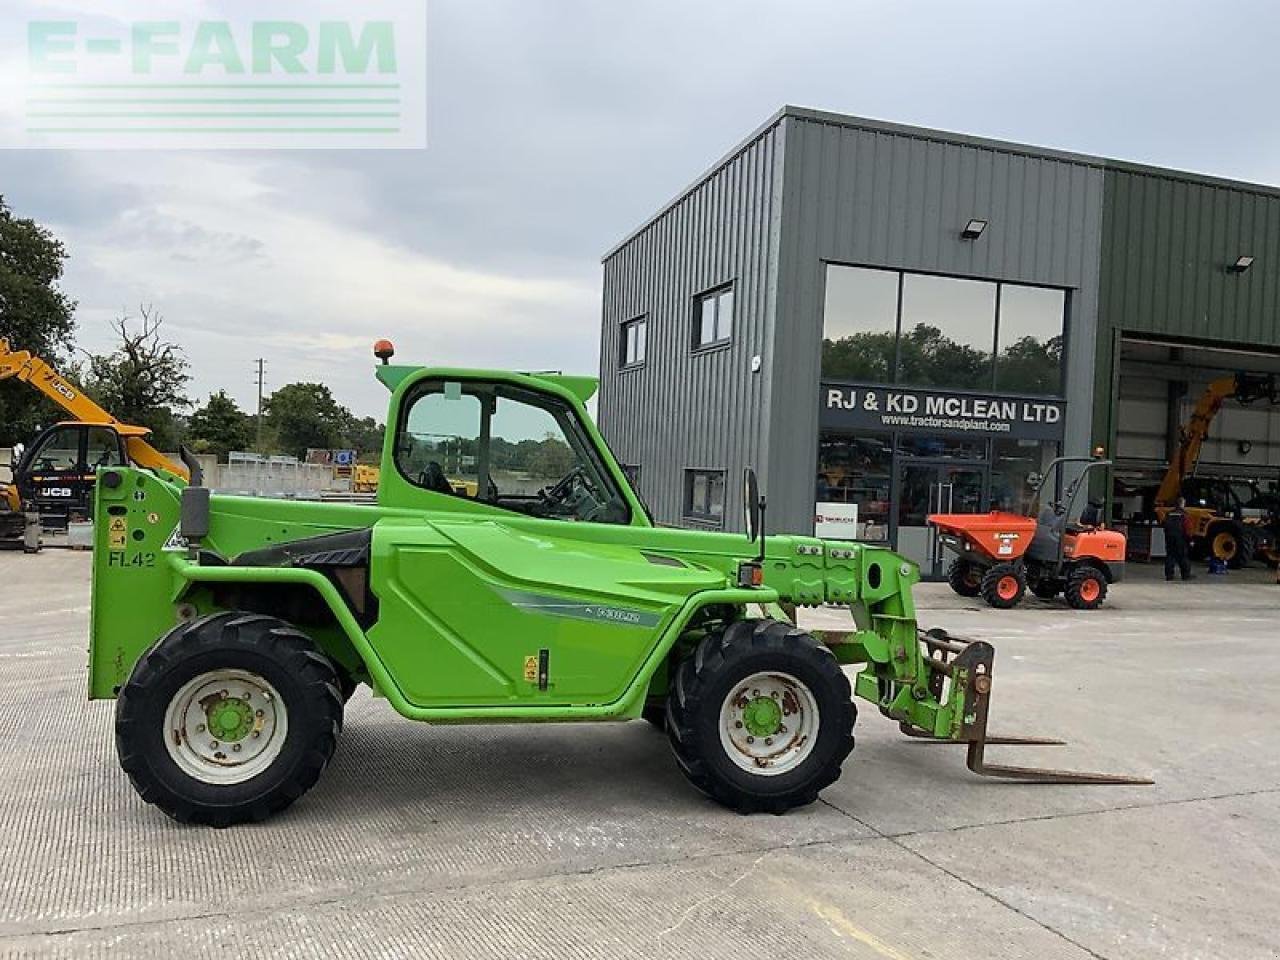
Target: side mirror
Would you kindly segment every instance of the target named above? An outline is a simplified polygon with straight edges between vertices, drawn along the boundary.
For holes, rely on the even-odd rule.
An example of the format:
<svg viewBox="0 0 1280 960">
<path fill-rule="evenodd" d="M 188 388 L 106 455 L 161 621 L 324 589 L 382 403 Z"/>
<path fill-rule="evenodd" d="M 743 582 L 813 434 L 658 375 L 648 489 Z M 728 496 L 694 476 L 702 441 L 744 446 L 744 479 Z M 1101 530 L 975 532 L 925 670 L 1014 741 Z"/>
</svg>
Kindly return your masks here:
<svg viewBox="0 0 1280 960">
<path fill-rule="evenodd" d="M 743 499 L 744 523 L 747 537 L 749 542 L 754 543 L 761 535 L 761 506 L 758 481 L 755 471 L 751 467 L 747 467 L 744 471 L 743 486 Z"/>
</svg>

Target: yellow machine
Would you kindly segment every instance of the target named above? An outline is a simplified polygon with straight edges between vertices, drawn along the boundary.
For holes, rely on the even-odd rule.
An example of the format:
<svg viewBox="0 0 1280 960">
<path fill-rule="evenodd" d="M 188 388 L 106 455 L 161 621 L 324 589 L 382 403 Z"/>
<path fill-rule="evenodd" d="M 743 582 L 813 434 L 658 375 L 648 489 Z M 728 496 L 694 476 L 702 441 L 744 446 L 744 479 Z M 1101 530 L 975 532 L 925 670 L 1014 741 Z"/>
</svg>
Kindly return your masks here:
<svg viewBox="0 0 1280 960">
<path fill-rule="evenodd" d="M 1181 430 L 1180 441 L 1155 497 L 1155 512 L 1162 522 L 1194 473 L 1211 423 L 1228 398 L 1247 405 L 1261 399 L 1280 404 L 1280 387 L 1275 376 L 1240 372 L 1212 381 L 1201 396 L 1187 423 Z M 1233 566 L 1242 566 L 1250 560 L 1260 542 L 1267 534 L 1260 524 L 1247 522 L 1241 515 L 1234 515 L 1229 504 L 1214 502 L 1212 497 L 1187 497 L 1186 511 L 1191 527 L 1191 549 L 1200 554 L 1208 554 Z"/>
<path fill-rule="evenodd" d="M 167 458 L 147 442 L 149 428 L 121 423 L 43 360 L 27 351 L 12 350 L 8 342 L 0 339 L 0 380 L 16 378 L 33 386 L 67 412 L 71 419 L 46 428 L 32 443 L 19 463 L 13 464 L 13 481 L 0 488 L 0 500 L 11 515 L 19 515 L 31 507 L 52 527 L 90 515 L 90 500 L 97 468 L 130 464 L 175 475 L 183 480 L 190 480 L 188 468 Z"/>
</svg>

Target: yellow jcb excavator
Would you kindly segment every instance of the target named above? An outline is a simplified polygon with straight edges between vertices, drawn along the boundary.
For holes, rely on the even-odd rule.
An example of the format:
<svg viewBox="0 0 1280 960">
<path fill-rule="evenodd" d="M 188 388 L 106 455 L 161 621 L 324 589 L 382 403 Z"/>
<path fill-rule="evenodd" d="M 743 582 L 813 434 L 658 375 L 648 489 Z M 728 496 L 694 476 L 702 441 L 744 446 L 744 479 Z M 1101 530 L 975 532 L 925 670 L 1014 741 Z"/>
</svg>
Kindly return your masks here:
<svg viewBox="0 0 1280 960">
<path fill-rule="evenodd" d="M 188 481 L 191 475 L 187 466 L 175 463 L 147 443 L 148 428 L 121 423 L 43 360 L 27 351 L 12 350 L 8 342 L 0 339 L 0 380 L 16 378 L 33 386 L 64 409 L 73 418 L 45 428 L 28 447 L 20 460 L 12 465 L 12 482 L 0 485 L 0 541 L 22 541 L 30 515 L 38 515 L 45 526 L 56 529 L 75 519 L 88 518 L 96 470 L 101 467 L 131 464 L 172 474 Z"/>
<path fill-rule="evenodd" d="M 1275 544 L 1270 542 L 1274 535 L 1264 524 L 1247 521 L 1236 505 L 1224 502 L 1212 493 L 1218 486 L 1229 488 L 1228 484 L 1194 483 L 1194 473 L 1211 423 L 1228 398 L 1246 405 L 1263 399 L 1273 404 L 1280 403 L 1280 387 L 1276 375 L 1239 372 L 1215 380 L 1206 388 L 1181 433 L 1180 441 L 1155 497 L 1155 511 L 1161 523 L 1180 495 L 1187 497 L 1186 511 L 1191 527 L 1191 550 L 1198 556 L 1210 555 L 1234 567 L 1246 566 L 1258 549 L 1275 550 Z"/>
</svg>

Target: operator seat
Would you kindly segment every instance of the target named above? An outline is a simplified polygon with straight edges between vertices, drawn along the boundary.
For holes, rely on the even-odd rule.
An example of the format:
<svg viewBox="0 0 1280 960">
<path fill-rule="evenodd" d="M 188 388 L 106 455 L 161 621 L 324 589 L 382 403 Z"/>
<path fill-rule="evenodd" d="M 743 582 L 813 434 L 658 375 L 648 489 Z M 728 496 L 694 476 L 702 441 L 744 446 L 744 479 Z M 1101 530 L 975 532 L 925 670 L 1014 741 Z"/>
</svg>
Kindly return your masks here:
<svg viewBox="0 0 1280 960">
<path fill-rule="evenodd" d="M 454 495 L 454 490 L 440 463 L 436 461 L 430 461 L 420 475 L 419 484 L 429 491 L 446 494 Z"/>
</svg>

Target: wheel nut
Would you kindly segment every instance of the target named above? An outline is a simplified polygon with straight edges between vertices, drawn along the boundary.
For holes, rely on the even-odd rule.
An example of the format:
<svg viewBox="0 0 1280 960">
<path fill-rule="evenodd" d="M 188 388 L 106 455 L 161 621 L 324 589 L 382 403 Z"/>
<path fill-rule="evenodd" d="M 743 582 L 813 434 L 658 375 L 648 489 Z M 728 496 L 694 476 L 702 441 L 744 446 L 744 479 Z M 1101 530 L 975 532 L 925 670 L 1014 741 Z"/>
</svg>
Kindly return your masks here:
<svg viewBox="0 0 1280 960">
<path fill-rule="evenodd" d="M 257 738 L 260 736 L 260 732 L 256 730 L 252 732 L 252 736 L 253 738 Z"/>
<path fill-rule="evenodd" d="M 257 710 L 255 714 L 256 717 L 261 718 L 265 715 L 263 710 Z"/>
<path fill-rule="evenodd" d="M 752 736 L 748 736 L 746 739 L 748 744 L 754 744 L 755 740 L 756 739 Z"/>
<path fill-rule="evenodd" d="M 233 752 L 240 752 L 241 748 L 241 745 L 237 743 L 232 746 Z"/>
<path fill-rule="evenodd" d="M 773 742 L 772 738 L 766 738 L 765 741 L 765 745 L 767 746 L 771 746 Z"/>
<path fill-rule="evenodd" d="M 205 725 L 203 724 L 199 724 L 196 729 L 197 729 L 197 732 L 204 732 L 205 730 Z"/>
<path fill-rule="evenodd" d="M 741 721 L 737 721 L 736 723 L 735 721 L 735 728 L 740 729 L 743 727 L 743 723 Z"/>
<path fill-rule="evenodd" d="M 786 733 L 787 729 L 785 725 L 780 725 L 779 729 L 779 733 Z"/>
<path fill-rule="evenodd" d="M 210 748 L 213 749 L 218 749 L 219 745 L 218 741 L 214 740 L 215 741 L 211 741 Z"/>
<path fill-rule="evenodd" d="M 224 699 L 228 698 L 229 695 L 227 690 L 224 689 L 220 691 L 220 698 Z"/>
</svg>

